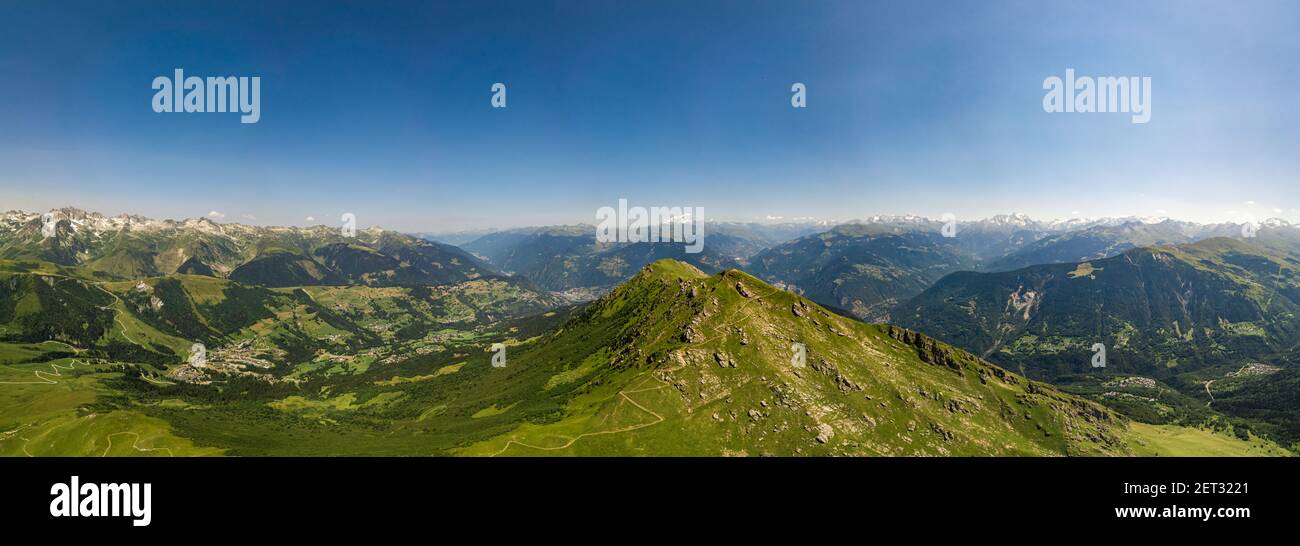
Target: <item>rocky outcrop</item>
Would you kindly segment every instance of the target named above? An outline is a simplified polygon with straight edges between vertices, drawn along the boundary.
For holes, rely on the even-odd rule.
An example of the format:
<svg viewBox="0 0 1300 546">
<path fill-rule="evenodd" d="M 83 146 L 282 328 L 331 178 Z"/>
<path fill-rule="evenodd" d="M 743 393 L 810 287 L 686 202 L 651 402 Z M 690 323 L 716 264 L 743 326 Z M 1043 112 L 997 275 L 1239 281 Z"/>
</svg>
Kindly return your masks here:
<svg viewBox="0 0 1300 546">
<path fill-rule="evenodd" d="M 885 331 L 890 337 L 915 348 L 918 357 L 924 362 L 949 368 L 960 375 L 964 375 L 963 370 L 966 366 L 963 358 L 955 349 L 951 348 L 932 338 L 909 330 L 892 326 L 886 326 Z"/>
</svg>

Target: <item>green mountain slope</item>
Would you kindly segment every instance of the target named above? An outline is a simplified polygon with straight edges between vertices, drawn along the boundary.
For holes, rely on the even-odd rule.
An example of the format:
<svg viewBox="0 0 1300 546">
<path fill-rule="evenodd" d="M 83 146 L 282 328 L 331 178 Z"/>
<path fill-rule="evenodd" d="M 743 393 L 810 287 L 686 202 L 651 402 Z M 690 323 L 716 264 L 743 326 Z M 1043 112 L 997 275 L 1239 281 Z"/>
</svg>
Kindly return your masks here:
<svg viewBox="0 0 1300 546">
<path fill-rule="evenodd" d="M 285 250 L 277 249 L 259 255 L 255 258 L 235 268 L 230 274 L 230 279 L 236 282 L 274 287 L 317 285 L 332 285 L 345 284 L 343 276 L 308 256 L 301 255 Z"/>
<path fill-rule="evenodd" d="M 1105 344 L 1108 357 L 1106 371 L 1136 373 L 1159 378 L 1214 365 L 1242 364 L 1254 360 L 1283 363 L 1292 362 L 1299 356 L 1296 340 L 1300 334 L 1300 261 L 1262 246 L 1222 237 L 1188 245 L 1135 249 L 1116 257 L 1088 262 L 1037 266 L 1003 273 L 954 273 L 900 307 L 896 315 L 901 324 L 924 331 L 1013 369 L 1024 369 L 1040 378 L 1089 371 L 1094 343 Z"/>
<path fill-rule="evenodd" d="M 29 342 L 56 341 L 82 346 L 96 342 L 112 328 L 113 312 L 107 308 L 113 301 L 113 296 L 89 281 L 68 276 L 59 269 L 14 272 L 12 268 L 0 268 L 0 341 L 25 341 Z"/>
</svg>

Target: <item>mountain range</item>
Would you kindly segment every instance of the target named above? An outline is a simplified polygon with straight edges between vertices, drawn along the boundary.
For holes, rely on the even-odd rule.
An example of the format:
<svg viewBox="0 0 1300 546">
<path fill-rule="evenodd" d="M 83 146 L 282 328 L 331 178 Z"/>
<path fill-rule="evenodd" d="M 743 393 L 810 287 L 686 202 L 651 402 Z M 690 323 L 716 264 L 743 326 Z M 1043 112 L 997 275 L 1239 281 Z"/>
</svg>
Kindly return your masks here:
<svg viewBox="0 0 1300 546">
<path fill-rule="evenodd" d="M 1073 263 L 1038 265 L 1012 271 L 991 273 L 963 272 L 947 276 L 899 308 L 898 323 L 933 333 L 1005 365 L 1032 368 L 1036 376 L 1051 377 L 1076 371 L 1091 357 L 1093 343 L 1106 343 L 1109 369 L 1158 377 L 1238 359 L 1292 362 L 1297 356 L 1296 338 L 1300 331 L 1300 281 L 1294 256 L 1279 256 L 1240 240 L 1216 238 L 1185 245 L 1142 247 L 1108 258 Z"/>
<path fill-rule="evenodd" d="M 659 259 L 677 258 L 708 272 L 743 266 L 749 257 L 772 245 L 825 228 L 814 223 L 784 224 L 708 223 L 705 232 L 705 245 L 700 253 L 685 253 L 683 243 L 599 243 L 594 240 L 595 226 L 583 225 L 515 229 L 488 234 L 465 244 L 463 248 L 498 269 L 527 278 L 545 289 L 556 291 L 583 291 L 598 294 L 628 279 L 641 268 Z"/>
<path fill-rule="evenodd" d="M 48 237 L 40 214 L 7 212 L 0 223 L 0 259 L 40 261 L 81 268 L 103 279 L 125 279 L 178 273 L 230 278 L 243 283 L 272 287 L 297 286 L 306 284 L 387 286 L 439 284 L 480 278 L 494 273 L 477 259 L 458 248 L 376 228 L 358 231 L 352 236 L 345 236 L 340 229 L 321 226 L 306 228 L 259 227 L 236 224 L 219 224 L 203 217 L 184 221 L 156 220 L 126 215 L 112 217 L 66 208 L 54 212 L 56 220 Z"/>
<path fill-rule="evenodd" d="M 170 221 L 60 209 L 52 233 L 39 214 L 10 212 L 0 216 L 0 430 L 22 431 L 21 442 L 0 441 L 0 453 L 83 454 L 102 450 L 101 435 L 126 426 L 156 448 L 188 454 L 745 455 L 1054 455 L 1283 454 L 1300 441 L 1300 404 L 1289 390 L 1297 355 L 1300 243 L 1296 228 L 1272 220 L 1249 232 L 1234 224 L 1200 225 L 1164 219 L 1120 219 L 1038 222 L 1018 214 L 950 224 L 914 216 L 874 217 L 845 225 L 709 223 L 703 253 L 688 254 L 681 243 L 596 243 L 593 225 L 541 227 L 465 235 L 463 248 L 381 229 L 257 227 L 200 219 Z M 1105 347 L 1105 367 L 1092 366 L 1096 343 Z M 1196 452 L 1173 438 L 1195 438 Z"/>
</svg>

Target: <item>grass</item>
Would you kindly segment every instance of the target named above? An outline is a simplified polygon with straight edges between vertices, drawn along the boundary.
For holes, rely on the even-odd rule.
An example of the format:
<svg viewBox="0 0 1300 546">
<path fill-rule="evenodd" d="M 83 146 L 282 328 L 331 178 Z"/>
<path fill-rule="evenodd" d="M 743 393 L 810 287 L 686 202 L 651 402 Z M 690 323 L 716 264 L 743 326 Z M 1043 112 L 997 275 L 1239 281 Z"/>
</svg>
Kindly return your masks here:
<svg viewBox="0 0 1300 546">
<path fill-rule="evenodd" d="M 121 302 L 117 302 L 112 305 L 115 319 L 111 333 L 114 337 L 122 342 L 145 346 L 159 345 L 171 349 L 177 356 L 178 361 L 188 354 L 190 348 L 194 341 L 166 334 L 141 320 L 125 310 L 124 306 Z"/>
<path fill-rule="evenodd" d="M 336 397 L 325 399 L 309 399 L 302 396 L 290 396 L 280 400 L 268 403 L 267 405 L 278 410 L 289 412 L 302 412 L 320 414 L 328 410 L 346 410 L 353 409 L 356 396 L 354 393 L 347 393 Z"/>
<path fill-rule="evenodd" d="M 491 405 L 476 412 L 470 418 L 477 419 L 504 414 L 517 404 L 511 404 L 503 408 L 499 408 L 495 405 Z"/>
<path fill-rule="evenodd" d="M 1202 429 L 1169 425 L 1152 425 L 1134 422 L 1129 425 L 1135 439 L 1132 443 L 1136 455 L 1155 457 L 1163 456 L 1168 457 L 1203 456 L 1226 457 L 1277 456 L 1293 456 L 1290 452 L 1272 442 L 1252 435 L 1248 442 L 1226 434 Z"/>
<path fill-rule="evenodd" d="M 196 446 L 188 439 L 178 436 L 168 421 L 147 415 L 141 411 L 99 407 L 105 397 L 117 394 L 104 381 L 120 378 L 122 374 L 99 366 L 74 365 L 72 359 L 58 359 L 48 363 L 30 364 L 7 364 L 0 366 L 0 382 L 10 382 L 0 385 L 0 455 L 9 456 L 164 456 L 168 455 L 183 456 L 220 455 L 223 449 Z M 58 375 L 42 374 L 55 383 L 12 384 L 36 379 L 35 371 L 49 372 L 52 364 L 58 364 Z M 13 355 L 13 348 L 6 347 L 3 353 Z"/>
<path fill-rule="evenodd" d="M 465 362 L 444 366 L 438 369 L 433 374 L 421 375 L 410 377 L 394 376 L 387 380 L 373 382 L 376 386 L 394 386 L 406 383 L 414 383 L 424 381 L 432 380 L 442 376 L 452 374 L 457 372 L 463 367 Z"/>
<path fill-rule="evenodd" d="M 1067 274 L 1069 278 L 1076 278 L 1083 277 L 1094 278 L 1093 273 L 1102 270 L 1096 268 L 1089 262 L 1083 262 L 1078 264 L 1077 268 Z"/>
<path fill-rule="evenodd" d="M 73 351 L 69 347 L 57 342 L 45 342 L 41 343 L 0 343 L 0 364 L 10 364 L 30 361 L 48 352 L 61 351 Z"/>
</svg>

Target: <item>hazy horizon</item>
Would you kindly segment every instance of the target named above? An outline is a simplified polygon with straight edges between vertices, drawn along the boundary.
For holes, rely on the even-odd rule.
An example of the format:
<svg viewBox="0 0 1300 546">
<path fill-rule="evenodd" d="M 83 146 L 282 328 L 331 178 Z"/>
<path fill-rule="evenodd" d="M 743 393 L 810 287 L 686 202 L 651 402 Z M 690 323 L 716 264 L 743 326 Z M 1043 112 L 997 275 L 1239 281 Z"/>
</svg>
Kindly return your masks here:
<svg viewBox="0 0 1300 546">
<path fill-rule="evenodd" d="M 219 225 L 239 225 L 259 227 L 283 227 L 290 228 L 335 227 L 340 224 L 332 216 L 312 217 L 310 222 L 281 224 L 262 221 L 255 218 L 229 218 L 223 212 L 219 216 L 209 215 L 182 217 L 164 217 L 125 211 L 112 213 L 70 205 L 46 209 L 32 210 L 16 209 L 0 210 L 0 214 L 16 212 L 33 215 L 64 209 L 73 209 L 107 218 L 125 216 L 138 216 L 149 220 L 181 223 L 193 220 L 208 220 Z M 792 218 L 776 217 L 731 219 L 706 217 L 705 223 L 778 225 L 823 225 L 830 226 L 868 222 L 874 219 L 891 220 L 909 217 L 932 222 L 944 222 L 942 217 L 911 213 L 897 214 L 869 214 L 853 218 Z M 1094 217 L 1074 216 L 1061 218 L 1036 217 L 1017 211 L 1009 211 L 984 217 L 954 219 L 959 224 L 988 221 L 1000 217 L 1022 216 L 1031 221 L 1045 224 L 1071 222 L 1089 223 L 1094 222 L 1117 221 L 1156 223 L 1163 221 L 1188 222 L 1201 225 L 1226 224 L 1241 224 L 1245 221 L 1230 221 L 1204 222 L 1161 215 L 1143 216 L 1110 216 Z M 362 218 L 357 218 L 358 229 L 377 228 L 411 234 L 446 235 L 461 233 L 485 233 L 538 228 L 588 226 L 594 227 L 599 223 L 593 219 L 578 219 L 542 224 L 503 225 L 442 229 L 399 229 L 376 223 L 368 223 Z M 1300 222 L 1293 222 L 1280 215 L 1251 216 L 1247 221 L 1260 222 L 1278 218 L 1300 227 Z"/>
</svg>

